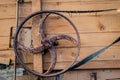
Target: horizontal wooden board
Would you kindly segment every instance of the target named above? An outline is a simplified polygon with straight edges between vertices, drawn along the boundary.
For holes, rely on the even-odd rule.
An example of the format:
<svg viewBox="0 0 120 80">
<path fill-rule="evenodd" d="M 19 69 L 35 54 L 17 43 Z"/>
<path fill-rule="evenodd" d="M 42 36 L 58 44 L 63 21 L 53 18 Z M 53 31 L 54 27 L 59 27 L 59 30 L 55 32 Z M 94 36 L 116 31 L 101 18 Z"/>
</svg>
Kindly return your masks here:
<svg viewBox="0 0 120 80">
<path fill-rule="evenodd" d="M 16 4 L 14 3 L 12 4 L 0 4 L 0 19 L 11 18 L 16 18 Z M 19 10 L 20 15 L 18 16 L 22 17 L 25 17 L 31 13 L 31 3 L 23 3 L 25 4 L 21 4 Z"/>
<path fill-rule="evenodd" d="M 9 47 L 9 37 L 0 37 L 0 50 L 4 49 L 8 49 Z"/>
<path fill-rule="evenodd" d="M 66 62 L 69 62 L 74 60 L 75 58 L 76 52 L 77 54 L 77 49 L 75 48 L 60 48 L 56 49 L 57 58 L 57 62 L 64 62 L 62 63 Z M 104 52 L 92 60 L 97 61 L 112 60 L 120 60 L 120 51 L 119 47 L 114 46 L 108 49 Z M 103 47 L 83 47 L 85 48 L 81 48 L 80 51 L 79 56 L 77 61 L 79 61 L 85 58 L 91 54 L 92 54 L 97 51 L 101 49 Z M 51 57 L 50 58 L 51 55 L 47 53 L 44 57 L 44 62 L 52 62 L 50 61 Z"/>
<path fill-rule="evenodd" d="M 120 80 L 115 78 L 119 78 L 120 69 L 114 70 L 116 69 L 103 69 L 105 70 L 102 69 L 100 70 L 81 70 L 69 71 L 64 74 L 63 73 L 60 77 L 63 79 L 61 80 L 91 80 L 89 79 L 94 80 L 94 76 L 93 78 L 92 74 L 96 74 L 98 76 L 96 78 L 99 80 Z M 47 80 L 56 80 L 54 79 L 44 79 Z"/>
<path fill-rule="evenodd" d="M 10 36 L 11 27 L 15 27 L 16 26 L 15 19 L 2 19 L 4 20 L 0 20 L 0 34 L 1 32 L 0 36 Z"/>
<path fill-rule="evenodd" d="M 91 3 L 95 2 L 98 3 L 96 2 L 102 3 L 106 3 L 106 2 L 110 3 L 115 2 L 120 2 L 117 0 L 110 0 L 112 1 L 106 0 L 96 0 L 98 1 L 94 0 L 45 0 L 42 2 L 87 2 L 85 3 L 91 2 Z"/>
<path fill-rule="evenodd" d="M 0 64 L 2 64 L 9 65 L 10 63 L 10 58 L 6 58 L 0 57 Z"/>
<path fill-rule="evenodd" d="M 105 61 L 92 61 L 87 63 L 82 66 L 81 66 L 78 68 L 76 69 L 99 69 L 112 68 L 120 68 L 120 63 L 119 65 L 120 61 L 120 60 L 109 60 Z M 64 69 L 72 63 L 70 62 L 63 62 L 65 63 L 61 62 L 59 63 L 57 63 L 55 68 L 53 69 Z M 45 63 L 47 64 L 44 64 L 44 68 L 45 70 L 48 69 L 49 65 L 49 63 Z"/>
<path fill-rule="evenodd" d="M 18 76 L 16 80 L 35 80 L 35 76 L 31 75 L 25 75 L 21 76 Z"/>
<path fill-rule="evenodd" d="M 69 15 L 67 16 L 75 25 L 80 33 L 87 32 L 85 33 L 92 32 L 109 32 L 120 31 L 120 22 L 119 24 L 120 19 L 120 15 L 114 15 L 98 16 L 81 16 L 78 14 L 76 15 L 75 15 L 71 17 Z M 52 16 L 50 17 L 49 17 L 45 24 L 45 30 L 47 33 L 51 33 L 55 34 L 58 33 L 73 33 L 75 32 L 70 24 L 64 19 L 58 16 Z"/>
<path fill-rule="evenodd" d="M 105 46 L 111 43 L 117 38 L 120 36 L 120 35 L 119 31 L 117 34 L 117 32 L 115 33 L 94 33 L 80 34 L 80 38 L 81 44 L 80 46 L 82 47 L 86 47 L 99 46 Z M 59 44 L 58 47 L 75 47 L 75 46 L 72 42 L 65 40 L 59 40 L 58 43 Z M 76 34 L 66 34 L 76 39 L 77 40 L 76 38 Z M 54 35 L 49 35 L 48 38 L 52 38 L 50 37 L 55 36 L 58 34 Z M 115 45 L 119 46 L 120 44 L 118 43 Z"/>
<path fill-rule="evenodd" d="M 5 5 L 0 5 L 0 19 L 3 18 L 1 19 L 6 18 L 15 18 L 16 10 L 16 5 L 14 4 L 3 4 Z"/>
<path fill-rule="evenodd" d="M 0 4 L 12 4 L 18 2 L 15 0 L 0 0 Z M 24 2 L 31 2 L 31 0 L 24 0 Z"/>
<path fill-rule="evenodd" d="M 120 8 L 120 4 L 119 6 L 120 1 L 117 0 L 113 1 L 77 1 L 79 0 L 75 1 L 71 0 L 73 1 L 62 1 L 64 0 L 60 1 L 62 0 L 52 1 L 47 1 L 45 0 L 43 3 L 43 9 L 46 10 L 91 10 L 100 9 L 115 8 Z"/>
<path fill-rule="evenodd" d="M 13 64 L 14 62 L 14 54 L 15 54 L 13 50 L 3 50 L 1 51 L 0 52 L 0 57 L 6 58 L 10 58 L 11 59 L 11 63 L 9 64 Z M 25 61 L 23 62 L 28 64 L 29 63 L 33 63 L 32 56 L 33 55 L 27 54 L 20 54 L 22 58 L 22 60 Z"/>
</svg>

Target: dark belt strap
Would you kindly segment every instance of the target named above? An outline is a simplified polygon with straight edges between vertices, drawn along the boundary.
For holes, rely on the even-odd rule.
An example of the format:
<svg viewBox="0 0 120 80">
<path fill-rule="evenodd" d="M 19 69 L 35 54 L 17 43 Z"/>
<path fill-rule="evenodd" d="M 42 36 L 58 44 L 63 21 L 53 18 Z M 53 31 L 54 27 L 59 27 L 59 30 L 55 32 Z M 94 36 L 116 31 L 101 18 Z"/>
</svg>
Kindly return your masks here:
<svg viewBox="0 0 120 80">
<path fill-rule="evenodd" d="M 107 49 L 116 43 L 120 41 L 120 37 L 119 36 L 116 40 L 107 46 L 93 53 L 81 61 L 79 61 L 76 65 L 72 66 L 69 70 L 79 67 L 85 64 L 94 58 L 99 55 Z"/>
</svg>

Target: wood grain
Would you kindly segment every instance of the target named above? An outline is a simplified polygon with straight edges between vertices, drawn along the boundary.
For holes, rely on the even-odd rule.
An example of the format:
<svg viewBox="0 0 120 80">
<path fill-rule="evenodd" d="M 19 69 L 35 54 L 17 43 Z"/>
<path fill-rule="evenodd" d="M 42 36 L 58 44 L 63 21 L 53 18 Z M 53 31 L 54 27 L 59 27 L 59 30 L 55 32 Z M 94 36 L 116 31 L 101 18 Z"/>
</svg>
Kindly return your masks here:
<svg viewBox="0 0 120 80">
<path fill-rule="evenodd" d="M 34 28 L 33 26 L 32 31 L 33 35 L 32 35 L 34 47 L 40 45 L 40 41 L 39 32 L 38 34 L 39 30 L 38 32 L 39 28 L 37 25 L 40 23 L 38 23 L 40 20 L 40 16 L 35 16 L 37 17 L 33 18 L 33 24 Z M 42 55 L 40 54 L 34 54 L 33 59 L 33 64 L 34 70 L 39 71 L 37 72 L 42 72 L 43 71 L 42 68 L 43 70 L 42 61 Z M 32 3 L 32 12 L 35 12 L 41 10 L 41 0 L 33 0 Z M 39 65 L 39 66 L 38 67 L 38 65 Z"/>
<path fill-rule="evenodd" d="M 0 37 L 0 50 L 7 49 L 9 48 L 9 36 L 7 37 Z"/>
<path fill-rule="evenodd" d="M 100 46 L 105 46 L 111 43 L 117 38 L 119 37 L 120 33 L 118 32 L 114 32 L 110 33 L 88 33 L 80 34 L 81 45 L 79 46 L 84 47 L 88 47 L 97 46 L 95 47 Z M 75 46 L 72 42 L 65 40 L 59 40 L 58 43 L 59 43 L 58 47 L 75 47 Z M 76 38 L 76 34 L 66 34 L 70 36 L 71 36 L 77 40 Z M 58 35 L 60 34 L 56 34 L 54 35 L 49 35 L 48 38 L 50 38 L 54 36 Z M 119 47 L 120 44 L 119 43 L 115 44 Z"/>
<path fill-rule="evenodd" d="M 10 63 L 10 58 L 6 58 L 0 57 L 0 64 L 2 64 L 9 65 Z"/>
<path fill-rule="evenodd" d="M 71 17 L 68 15 L 67 17 L 74 23 L 80 33 L 96 32 L 115 32 L 120 31 L 120 22 L 119 24 L 120 19 L 120 15 L 114 15 L 98 16 L 84 16 L 76 15 Z M 70 24 L 64 19 L 58 16 L 52 16 L 50 17 L 49 17 L 45 24 L 45 30 L 47 33 L 51 33 L 55 34 L 58 33 L 75 33 L 75 32 Z"/>
</svg>

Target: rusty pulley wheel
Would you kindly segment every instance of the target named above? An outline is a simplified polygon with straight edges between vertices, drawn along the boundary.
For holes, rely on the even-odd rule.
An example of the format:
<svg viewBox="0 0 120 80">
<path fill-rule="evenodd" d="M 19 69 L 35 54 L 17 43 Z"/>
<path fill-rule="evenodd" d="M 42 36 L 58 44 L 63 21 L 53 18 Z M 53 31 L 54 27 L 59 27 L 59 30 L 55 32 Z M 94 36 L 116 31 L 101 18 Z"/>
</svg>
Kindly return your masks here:
<svg viewBox="0 0 120 80">
<path fill-rule="evenodd" d="M 33 74 L 37 76 L 47 77 L 59 75 L 67 71 L 73 66 L 74 66 L 75 63 L 79 55 L 80 49 L 80 38 L 79 33 L 75 25 L 66 17 L 60 13 L 59 13 L 55 11 L 38 11 L 40 12 L 36 12 L 32 14 L 25 18 L 25 19 L 20 25 L 17 29 L 14 39 L 14 50 L 16 55 L 19 62 L 23 67 L 24 69 Z M 37 15 L 39 15 L 40 14 L 47 14 L 43 19 L 41 23 L 40 24 L 40 34 L 42 38 L 42 46 L 41 46 L 34 48 L 27 48 L 18 42 L 18 36 L 20 32 L 21 29 L 26 22 L 31 18 Z M 56 54 L 53 44 L 54 46 L 55 41 L 60 39 L 66 39 L 72 41 L 74 43 L 76 43 L 77 49 L 78 50 L 76 54 L 75 58 L 72 62 L 68 67 L 64 69 L 59 72 L 55 73 L 51 73 L 51 72 L 55 66 L 56 62 Z M 25 64 L 20 56 L 20 55 L 17 48 L 19 44 L 20 45 L 25 49 L 23 50 L 26 50 L 30 52 L 40 54 L 38 53 L 45 50 L 49 50 L 49 53 L 50 51 L 52 57 L 52 61 L 50 66 L 48 70 L 44 73 L 39 73 L 36 71 L 32 70 L 25 65 L 27 64 Z M 58 15 L 62 17 L 66 20 L 68 21 L 75 31 L 77 37 L 77 41 L 73 38 L 67 35 L 62 34 L 57 36 L 55 36 L 51 38 L 50 39 L 46 38 L 45 33 L 44 35 L 43 25 L 45 21 L 50 14 L 54 14 Z"/>
</svg>

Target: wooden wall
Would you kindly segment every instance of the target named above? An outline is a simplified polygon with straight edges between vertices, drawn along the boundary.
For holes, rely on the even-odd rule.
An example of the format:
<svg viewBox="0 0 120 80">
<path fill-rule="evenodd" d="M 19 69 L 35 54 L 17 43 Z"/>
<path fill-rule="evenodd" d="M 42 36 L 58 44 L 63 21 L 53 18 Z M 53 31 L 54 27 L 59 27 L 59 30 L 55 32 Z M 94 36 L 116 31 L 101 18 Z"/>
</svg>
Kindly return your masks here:
<svg viewBox="0 0 120 80">
<path fill-rule="evenodd" d="M 76 25 L 81 37 L 81 48 L 80 55 L 78 60 L 81 60 L 92 53 L 111 43 L 113 41 L 119 36 L 120 36 L 120 13 L 116 11 L 108 11 L 110 12 L 92 13 L 71 14 L 63 14 L 65 15 Z M 12 42 L 16 28 L 16 0 L 0 0 L 0 51 L 0 59 L 4 58 L 7 59 L 11 59 L 13 64 L 14 58 L 14 54 L 12 46 Z M 42 0 L 42 4 L 41 9 L 44 10 L 91 10 L 104 9 L 115 8 L 120 9 L 120 0 Z M 88 63 L 78 68 L 81 69 L 114 69 L 112 68 L 116 69 L 120 68 L 120 43 L 118 43 Z M 71 27 L 64 19 L 57 16 L 53 15 L 48 18 L 48 19 L 45 24 L 46 29 L 46 33 L 49 37 L 60 34 L 66 34 L 70 35 L 75 38 L 77 38 L 76 37 L 75 33 Z M 57 69 L 62 69 L 69 65 L 70 63 L 74 58 L 74 57 L 76 50 L 75 46 L 71 43 L 68 41 L 62 40 L 60 41 L 59 42 L 59 46 L 55 49 L 57 49 L 57 58 L 58 58 L 57 62 L 58 62 L 56 67 L 54 68 Z M 25 0 L 25 3 L 21 4 L 20 5 L 20 12 L 19 23 L 28 15 L 33 12 L 32 9 L 32 0 Z M 30 28 L 26 28 L 23 32 L 24 34 L 23 39 L 25 36 L 25 39 L 23 40 L 25 44 L 27 44 L 32 41 L 29 39 L 33 39 L 31 37 L 32 33 Z M 33 57 L 30 55 L 23 55 L 23 58 L 26 63 L 32 67 L 33 61 Z M 50 63 L 50 59 L 49 54 L 48 54 L 44 56 L 44 60 L 45 64 L 44 65 L 44 69 L 47 69 Z M 75 74 L 78 75 L 79 71 L 69 72 L 65 75 L 67 76 Z M 31 21 L 24 26 L 26 27 L 32 27 L 32 25 Z M 66 76 L 64 79 L 68 79 Z M 74 80 L 78 80 L 80 78 L 78 78 Z M 87 80 L 89 79 L 85 79 L 83 80 Z M 31 35 L 28 34 L 31 33 Z M 117 72 L 120 73 L 120 71 Z M 100 80 L 102 80 L 101 77 Z"/>
<path fill-rule="evenodd" d="M 120 35 L 120 22 L 119 24 L 120 18 L 120 14 L 116 11 L 109 11 L 111 12 L 93 13 L 89 13 L 71 14 L 65 14 L 69 19 L 73 21 L 79 31 L 81 38 L 81 48 L 79 60 L 83 59 L 84 58 L 94 52 L 109 44 Z M 42 3 L 43 6 L 42 7 L 43 10 L 91 10 L 115 8 L 119 9 L 120 7 L 120 1 L 118 0 L 111 1 L 107 0 L 103 1 L 99 0 L 80 0 L 82 1 L 76 0 L 43 0 Z M 120 67 L 119 63 L 120 57 L 119 53 L 120 49 L 119 48 L 120 44 L 118 43 L 109 49 L 105 51 L 105 52 L 94 59 L 90 62 L 80 67 L 80 68 L 85 69 L 105 68 L 116 68 L 115 64 L 116 66 L 117 64 L 118 68 Z M 76 38 L 76 34 L 75 33 L 71 27 L 64 19 L 59 17 L 60 16 L 56 16 L 52 15 L 46 22 L 46 33 L 51 36 L 53 35 L 63 34 L 67 34 L 72 36 L 75 38 Z M 61 69 L 66 67 L 66 65 L 70 65 L 69 64 L 74 57 L 75 53 L 76 50 L 74 45 L 67 41 L 61 41 L 63 40 L 59 41 L 59 46 L 57 52 L 58 56 L 58 64 L 56 67 L 56 69 Z M 50 59 L 49 55 L 45 57 L 45 62 L 50 62 L 49 59 Z M 49 64 L 45 64 L 46 67 Z"/>
</svg>

